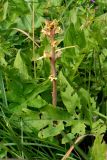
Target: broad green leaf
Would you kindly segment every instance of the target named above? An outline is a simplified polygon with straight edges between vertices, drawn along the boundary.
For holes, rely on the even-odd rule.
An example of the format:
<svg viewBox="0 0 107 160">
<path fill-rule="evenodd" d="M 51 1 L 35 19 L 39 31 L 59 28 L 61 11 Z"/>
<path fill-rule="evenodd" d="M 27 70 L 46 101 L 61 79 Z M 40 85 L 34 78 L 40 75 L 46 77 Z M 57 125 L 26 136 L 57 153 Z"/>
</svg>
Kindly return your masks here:
<svg viewBox="0 0 107 160">
<path fill-rule="evenodd" d="M 30 101 L 30 99 L 27 103 L 29 107 L 30 106 L 36 108 L 40 108 L 45 106 L 46 105 L 47 105 L 46 101 L 41 98 L 42 97 L 38 95 L 38 96 Z"/>
<path fill-rule="evenodd" d="M 9 112 L 16 115 L 20 115 L 21 114 L 23 109 L 26 108 L 27 108 L 27 106 L 26 102 L 22 103 L 18 101 L 17 103 L 15 102 L 10 103 L 9 106 Z M 19 104 L 20 103 L 22 104 Z"/>
<path fill-rule="evenodd" d="M 89 91 L 87 91 L 83 88 L 82 87 L 79 91 L 80 99 L 81 99 L 81 103 L 84 105 L 89 105 L 90 107 L 90 96 L 88 92 Z"/>
<path fill-rule="evenodd" d="M 71 133 L 75 135 L 76 134 L 84 135 L 85 133 L 85 127 L 86 127 L 84 123 L 85 122 L 79 121 L 75 121 L 75 124 L 74 122 L 73 126 L 71 130 Z"/>
<path fill-rule="evenodd" d="M 69 83 L 64 76 L 62 72 L 60 72 L 59 78 L 60 82 L 60 86 L 61 96 L 63 102 L 66 108 L 70 114 L 74 114 L 75 112 L 75 108 L 80 105 L 79 98 L 77 94 L 78 93 L 75 93 L 73 88 Z"/>
<path fill-rule="evenodd" d="M 24 94 L 25 95 L 27 96 L 25 96 L 27 100 L 28 101 L 33 99 L 39 94 L 43 92 L 44 92 L 49 89 L 50 85 L 50 80 L 45 80 L 47 81 L 42 82 L 39 84 L 35 84 L 35 86 L 33 90 L 28 94 L 26 95 L 26 91 L 25 89 Z M 31 88 L 32 88 L 32 87 L 31 86 Z"/>
<path fill-rule="evenodd" d="M 93 122 L 92 127 L 92 133 L 96 135 L 97 134 L 98 135 L 102 134 L 106 132 L 106 125 L 105 125 L 103 120 L 100 119 L 95 122 Z"/>
<path fill-rule="evenodd" d="M 23 86 L 22 81 L 21 81 L 18 79 L 12 79 L 12 80 L 8 82 L 8 86 L 10 89 L 10 93 L 12 90 L 13 94 L 14 94 L 18 96 L 20 95 L 21 97 L 23 94 Z"/>
<path fill-rule="evenodd" d="M 38 120 L 30 119 L 28 120 L 24 119 L 24 129 L 29 132 L 33 132 L 41 130 L 43 130 L 43 128 L 50 124 L 51 123 L 53 123 L 49 120 Z"/>
<path fill-rule="evenodd" d="M 25 102 L 25 98 L 21 95 L 19 96 L 12 91 L 8 91 L 7 94 L 7 98 L 9 102 L 19 103 L 20 104 L 24 102 Z"/>
<path fill-rule="evenodd" d="M 66 134 L 62 139 L 62 144 L 65 144 L 70 142 L 75 138 L 74 134 L 70 133 Z"/>
<path fill-rule="evenodd" d="M 41 130 L 38 134 L 39 137 L 42 138 L 46 138 L 55 136 L 61 133 L 61 131 L 65 130 L 64 129 L 64 125 L 62 121 L 58 121 L 57 124 L 51 124 L 44 129 Z"/>
<path fill-rule="evenodd" d="M 16 108 L 15 106 L 16 110 L 13 110 L 13 114 L 11 116 L 9 120 L 10 123 L 15 126 L 16 124 L 18 128 L 20 128 L 21 118 L 22 120 L 23 126 L 23 130 L 26 132 L 31 132 L 29 133 L 36 132 L 37 132 L 42 129 L 54 121 L 46 120 L 41 120 L 40 117 L 40 112 L 38 111 L 31 111 L 31 110 L 26 108 L 26 106 L 16 106 Z M 18 108 L 19 107 L 21 108 Z"/>
<path fill-rule="evenodd" d="M 4 3 L 3 9 L 4 13 L 3 18 L 3 20 L 5 20 L 8 12 L 8 0 Z"/>
<path fill-rule="evenodd" d="M 27 31 L 31 32 L 32 27 L 31 29 L 32 22 L 31 24 L 32 16 L 30 15 L 26 15 L 20 18 L 18 18 L 17 23 L 18 23 L 17 28 L 19 28 L 23 30 L 27 30 Z"/>
<path fill-rule="evenodd" d="M 32 92 L 36 86 L 37 84 L 33 82 L 27 82 L 29 83 L 25 82 L 24 84 L 24 88 L 22 89 L 24 89 L 23 94 L 26 95 Z"/>
<path fill-rule="evenodd" d="M 23 60 L 20 53 L 20 50 L 19 50 L 16 56 L 14 63 L 14 67 L 18 69 L 19 73 L 23 76 L 24 79 L 28 79 L 29 77 L 28 73 L 27 68 L 24 61 Z"/>
<path fill-rule="evenodd" d="M 92 115 L 93 109 L 90 102 L 91 97 L 90 96 L 88 92 L 89 91 L 84 90 L 86 89 L 81 88 L 78 93 L 79 97 L 80 97 L 81 105 L 82 105 L 81 108 L 81 112 L 80 113 L 82 118 L 84 118 L 87 122 L 88 123 L 92 126 L 92 117 L 93 113 Z"/>
<path fill-rule="evenodd" d="M 78 20 L 77 15 L 77 11 L 78 9 L 77 8 L 73 8 L 70 13 L 70 19 L 74 25 L 75 26 L 77 22 L 77 18 Z"/>
<path fill-rule="evenodd" d="M 68 46 L 77 45 L 74 37 L 76 37 L 76 34 L 75 29 L 73 23 L 71 23 L 69 27 L 67 29 L 64 36 L 64 46 Z M 71 56 L 71 59 L 73 55 L 74 57 L 75 49 L 73 48 L 69 49 L 67 49 L 66 52 L 63 53 L 68 55 Z"/>
<path fill-rule="evenodd" d="M 107 152 L 107 144 L 104 143 L 106 142 L 102 142 L 102 136 L 100 135 L 98 136 L 96 136 L 96 138 L 94 142 L 94 144 L 92 148 L 91 150 L 90 148 L 91 153 L 90 151 L 91 155 L 92 160 L 106 160 Z"/>
<path fill-rule="evenodd" d="M 39 28 L 45 20 L 43 17 L 38 15 L 37 18 L 37 20 L 35 22 L 35 28 Z"/>
<path fill-rule="evenodd" d="M 12 8 L 11 9 L 18 14 L 21 15 L 21 13 L 26 14 L 26 13 L 28 10 L 28 6 L 26 2 L 27 1 L 22 0 L 18 1 L 14 0 L 12 0 L 12 2 L 8 4 L 12 5 Z M 15 8 L 14 9 L 14 7 L 15 7 Z M 15 11 L 15 9 L 16 9 L 16 10 Z"/>
<path fill-rule="evenodd" d="M 41 117 L 41 119 L 56 120 L 54 121 L 60 120 L 64 121 L 72 119 L 71 115 L 66 111 L 62 109 L 57 107 L 55 109 L 55 107 L 51 105 L 48 105 L 46 106 L 40 109 L 42 110 L 40 110 L 42 114 Z"/>
<path fill-rule="evenodd" d="M 64 40 L 64 44 L 65 46 L 69 46 L 76 45 L 80 47 L 79 50 L 85 48 L 86 44 L 84 32 L 78 28 L 78 23 L 74 25 L 72 22 L 69 27 L 67 29 L 65 33 Z M 73 47 L 72 49 L 68 49 L 71 53 L 72 57 L 74 52 L 75 54 L 75 50 Z"/>
<path fill-rule="evenodd" d="M 14 111 L 16 110 L 13 110 L 14 112 L 11 117 L 9 121 L 13 124 L 13 123 L 18 125 L 16 126 L 19 127 L 20 127 L 20 121 L 22 118 L 23 125 L 23 129 L 27 132 L 33 132 L 38 131 L 46 126 L 52 122 L 49 120 L 41 120 L 40 117 L 40 112 L 38 111 L 33 111 L 29 109 L 27 109 L 27 107 L 23 105 L 24 106 L 18 106 L 21 108 L 15 108 L 19 110 Z"/>
</svg>

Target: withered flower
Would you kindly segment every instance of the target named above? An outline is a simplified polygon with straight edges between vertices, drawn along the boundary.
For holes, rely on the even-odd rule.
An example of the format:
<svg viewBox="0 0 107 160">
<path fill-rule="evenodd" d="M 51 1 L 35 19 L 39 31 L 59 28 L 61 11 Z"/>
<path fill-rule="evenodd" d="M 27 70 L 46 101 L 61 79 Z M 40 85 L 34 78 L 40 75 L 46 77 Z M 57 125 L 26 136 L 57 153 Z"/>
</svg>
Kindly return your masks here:
<svg viewBox="0 0 107 160">
<path fill-rule="evenodd" d="M 56 34 L 60 33 L 61 31 L 61 29 L 58 25 L 58 24 L 57 20 L 53 20 L 53 21 L 46 20 L 45 22 L 45 26 L 43 30 L 42 28 L 42 33 L 50 37 L 52 37 Z"/>
</svg>

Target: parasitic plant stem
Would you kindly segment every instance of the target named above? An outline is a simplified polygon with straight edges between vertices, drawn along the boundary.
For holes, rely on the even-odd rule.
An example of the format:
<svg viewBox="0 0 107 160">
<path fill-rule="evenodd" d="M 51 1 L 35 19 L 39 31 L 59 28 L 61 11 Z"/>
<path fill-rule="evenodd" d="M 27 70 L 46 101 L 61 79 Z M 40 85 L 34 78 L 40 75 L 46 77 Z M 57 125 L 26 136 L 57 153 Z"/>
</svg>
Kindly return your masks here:
<svg viewBox="0 0 107 160">
<path fill-rule="evenodd" d="M 45 26 L 43 30 L 42 31 L 49 39 L 51 48 L 50 53 L 50 55 L 46 54 L 45 53 L 45 57 L 50 58 L 50 62 L 51 70 L 50 80 L 52 81 L 52 103 L 55 108 L 57 104 L 57 84 L 56 79 L 57 81 L 56 74 L 56 69 L 55 65 L 56 59 L 56 52 L 55 48 L 57 47 L 57 43 L 55 39 L 55 35 L 59 33 L 60 33 L 60 27 L 58 27 L 58 24 L 56 20 L 50 21 L 47 20 L 45 23 Z"/>
<path fill-rule="evenodd" d="M 56 106 L 57 104 L 57 85 L 56 78 L 56 74 L 55 61 L 56 63 L 55 54 L 55 47 L 52 45 L 54 41 L 54 38 L 52 38 L 51 41 L 51 54 L 50 58 L 51 70 L 51 75 L 53 79 L 52 80 L 52 102 L 53 106 Z"/>
</svg>

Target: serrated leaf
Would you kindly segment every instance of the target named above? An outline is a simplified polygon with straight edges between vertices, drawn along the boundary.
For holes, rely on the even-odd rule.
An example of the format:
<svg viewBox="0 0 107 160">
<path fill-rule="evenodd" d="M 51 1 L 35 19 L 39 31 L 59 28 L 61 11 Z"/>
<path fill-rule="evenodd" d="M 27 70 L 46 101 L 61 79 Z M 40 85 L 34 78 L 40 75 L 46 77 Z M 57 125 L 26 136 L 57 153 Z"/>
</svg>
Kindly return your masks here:
<svg viewBox="0 0 107 160">
<path fill-rule="evenodd" d="M 98 134 L 99 135 L 106 132 L 106 125 L 105 125 L 103 120 L 100 119 L 98 120 L 92 124 L 92 133 L 94 134 Z"/>
</svg>

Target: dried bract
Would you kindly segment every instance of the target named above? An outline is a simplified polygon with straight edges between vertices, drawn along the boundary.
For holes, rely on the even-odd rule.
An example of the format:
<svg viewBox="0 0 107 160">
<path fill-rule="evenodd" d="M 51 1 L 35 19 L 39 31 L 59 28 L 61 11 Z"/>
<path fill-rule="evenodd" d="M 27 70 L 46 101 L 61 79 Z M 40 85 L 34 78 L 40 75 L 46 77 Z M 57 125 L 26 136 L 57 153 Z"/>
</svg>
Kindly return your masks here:
<svg viewBox="0 0 107 160">
<path fill-rule="evenodd" d="M 46 20 L 45 22 L 45 26 L 43 30 L 42 28 L 42 33 L 49 37 L 52 37 L 56 34 L 61 33 L 61 29 L 58 25 L 58 24 L 57 20 L 53 20 L 53 21 Z"/>
</svg>

